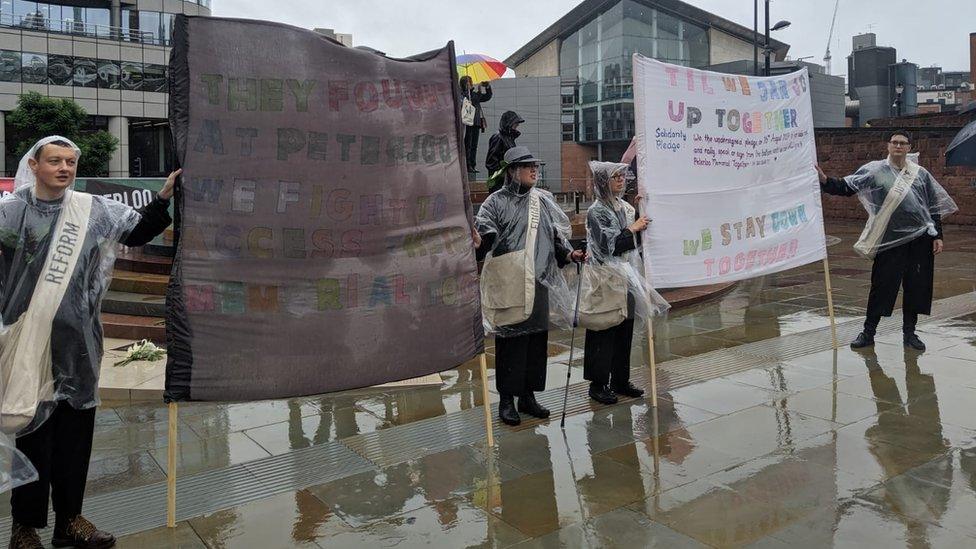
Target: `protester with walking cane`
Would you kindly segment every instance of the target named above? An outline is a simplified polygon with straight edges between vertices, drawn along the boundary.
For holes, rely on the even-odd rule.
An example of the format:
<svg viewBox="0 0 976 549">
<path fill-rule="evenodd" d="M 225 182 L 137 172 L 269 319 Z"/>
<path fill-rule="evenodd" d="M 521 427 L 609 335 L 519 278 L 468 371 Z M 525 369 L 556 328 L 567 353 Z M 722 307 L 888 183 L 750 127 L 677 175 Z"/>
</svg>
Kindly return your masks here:
<svg viewBox="0 0 976 549">
<path fill-rule="evenodd" d="M 505 424 L 518 425 L 521 420 L 519 411 L 543 419 L 551 413 L 537 402 L 533 392 L 545 389 L 548 340 L 548 329 L 569 327 L 574 305 L 575 294 L 568 286 L 560 268 L 572 261 L 581 262 L 586 258 L 583 251 L 574 251 L 568 241 L 571 231 L 569 219 L 549 192 L 535 188 L 540 160 L 534 157 L 526 146 L 517 146 L 506 152 L 504 160 L 507 166 L 503 188 L 489 196 L 481 206 L 475 220 L 482 241 L 476 255 L 485 261 L 481 277 L 482 308 L 486 333 L 496 334 L 496 386 L 500 395 L 499 416 Z"/>
<path fill-rule="evenodd" d="M 589 395 L 594 401 L 611 405 L 618 401 L 617 395 L 640 397 L 645 393 L 630 382 L 630 354 L 635 318 L 640 317 L 650 321 L 652 315 L 664 312 L 670 305 L 646 282 L 638 250 L 639 237 L 650 221 L 644 216 L 638 217 L 634 207 L 622 200 L 626 185 L 627 164 L 591 161 L 589 166 L 593 175 L 595 202 L 588 210 L 586 223 L 589 261 L 583 269 L 579 324 L 587 329 L 585 337 L 584 378 L 590 382 Z"/>
</svg>

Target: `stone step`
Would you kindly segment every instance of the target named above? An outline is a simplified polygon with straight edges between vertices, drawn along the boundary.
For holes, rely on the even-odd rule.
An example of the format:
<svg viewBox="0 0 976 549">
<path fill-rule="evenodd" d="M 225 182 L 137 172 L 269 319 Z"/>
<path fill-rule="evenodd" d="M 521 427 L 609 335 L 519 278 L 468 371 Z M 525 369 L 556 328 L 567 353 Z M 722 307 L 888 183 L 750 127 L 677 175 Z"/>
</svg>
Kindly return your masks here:
<svg viewBox="0 0 976 549">
<path fill-rule="evenodd" d="M 159 344 L 165 343 L 165 320 L 161 318 L 147 317 L 108 313 L 103 312 L 101 318 L 105 337 L 112 338 L 138 340 L 147 339 Z"/>
<path fill-rule="evenodd" d="M 145 254 L 151 256 L 173 258 L 175 255 L 175 246 L 169 244 L 163 245 L 151 244 L 151 243 L 143 246 L 141 251 Z"/>
<path fill-rule="evenodd" d="M 168 275 L 171 273 L 173 258 L 148 254 L 137 248 L 130 248 L 129 250 L 118 252 L 115 263 L 115 268 L 120 270 L 144 273 Z"/>
<path fill-rule="evenodd" d="M 160 274 L 142 273 L 116 269 L 113 274 L 110 290 L 121 292 L 162 296 L 166 294 L 167 287 L 169 280 L 169 276 Z"/>
<path fill-rule="evenodd" d="M 102 313 L 111 313 L 124 315 L 165 318 L 165 296 L 115 291 L 110 290 L 106 294 L 101 307 Z"/>
</svg>

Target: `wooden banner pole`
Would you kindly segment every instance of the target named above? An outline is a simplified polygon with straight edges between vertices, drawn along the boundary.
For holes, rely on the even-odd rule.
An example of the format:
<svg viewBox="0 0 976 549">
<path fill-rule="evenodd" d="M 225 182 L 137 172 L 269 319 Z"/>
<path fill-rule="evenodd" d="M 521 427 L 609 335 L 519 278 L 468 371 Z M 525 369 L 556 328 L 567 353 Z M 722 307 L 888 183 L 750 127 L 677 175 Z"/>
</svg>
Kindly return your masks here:
<svg viewBox="0 0 976 549">
<path fill-rule="evenodd" d="M 494 447 L 493 424 L 488 384 L 487 363 L 486 355 L 483 351 L 479 356 L 480 362 L 480 367 L 483 401 L 483 405 L 485 416 L 485 425 L 487 437 L 487 443 L 489 448 Z"/>
<path fill-rule="evenodd" d="M 653 322 L 654 314 L 648 314 L 647 323 L 648 346 L 649 354 L 649 362 L 651 386 L 651 399 L 653 408 L 657 409 L 657 392 L 656 369 L 656 363 L 654 347 Z M 643 206 L 643 202 L 639 200 L 637 205 L 641 216 L 647 216 Z M 650 272 L 644 262 L 644 275 L 650 285 Z"/>
<path fill-rule="evenodd" d="M 838 349 L 838 342 L 836 324 L 834 308 L 832 296 L 832 289 L 828 257 L 825 256 L 824 260 L 825 282 L 828 307 L 829 313 L 833 347 L 834 350 Z"/>
<path fill-rule="evenodd" d="M 167 528 L 176 528 L 176 469 L 178 438 L 178 406 L 176 402 L 170 402 L 168 409 L 168 417 L 169 421 L 168 430 L 167 463 Z"/>
<path fill-rule="evenodd" d="M 649 316 L 647 319 L 647 327 L 648 343 L 651 389 L 651 399 L 652 407 L 656 409 L 657 407 L 657 392 L 656 369 L 656 363 L 654 345 L 653 322 L 653 316 Z"/>
</svg>

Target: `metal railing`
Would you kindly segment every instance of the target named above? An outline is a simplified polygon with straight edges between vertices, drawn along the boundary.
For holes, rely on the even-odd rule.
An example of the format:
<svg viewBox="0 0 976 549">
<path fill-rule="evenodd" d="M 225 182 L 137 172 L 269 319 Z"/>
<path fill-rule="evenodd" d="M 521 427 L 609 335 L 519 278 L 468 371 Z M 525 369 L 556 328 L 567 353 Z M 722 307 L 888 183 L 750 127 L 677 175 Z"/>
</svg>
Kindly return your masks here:
<svg viewBox="0 0 976 549">
<path fill-rule="evenodd" d="M 154 32 L 129 29 L 107 25 L 95 24 L 72 20 L 59 20 L 47 18 L 41 12 L 25 15 L 17 15 L 6 13 L 0 14 L 0 26 L 11 27 L 27 30 L 82 36 L 163 46 L 169 45 L 169 37 L 158 37 Z"/>
</svg>

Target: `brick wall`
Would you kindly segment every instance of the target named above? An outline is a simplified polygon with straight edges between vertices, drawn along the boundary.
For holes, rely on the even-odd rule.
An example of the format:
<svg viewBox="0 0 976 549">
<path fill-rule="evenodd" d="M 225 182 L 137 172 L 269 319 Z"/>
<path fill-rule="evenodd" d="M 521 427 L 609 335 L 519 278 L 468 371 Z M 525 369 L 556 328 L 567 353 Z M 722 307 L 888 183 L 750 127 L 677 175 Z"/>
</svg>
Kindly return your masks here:
<svg viewBox="0 0 976 549">
<path fill-rule="evenodd" d="M 588 162 L 592 159 L 597 157 L 598 153 L 595 146 L 582 145 L 577 143 L 563 141 L 561 147 L 561 159 L 562 165 L 563 191 L 570 191 L 574 190 L 588 192 L 587 183 L 589 179 L 589 173 Z"/>
<path fill-rule="evenodd" d="M 972 84 L 976 85 L 976 32 L 972 32 L 970 35 L 970 80 Z"/>
<path fill-rule="evenodd" d="M 962 225 L 976 225 L 976 167 L 946 167 L 944 157 L 945 149 L 964 124 L 976 117 L 976 112 L 965 113 L 926 113 L 894 119 L 872 120 L 870 128 L 824 128 L 815 130 L 818 159 L 823 170 L 829 175 L 838 177 L 852 173 L 860 166 L 872 160 L 883 159 L 887 153 L 885 142 L 892 127 L 905 129 L 913 135 L 913 152 L 920 152 L 920 164 L 930 171 L 954 199 L 960 211 L 945 220 L 947 224 Z M 823 201 L 826 220 L 862 220 L 867 218 L 862 206 L 854 197 L 846 198 L 823 195 Z"/>
</svg>

